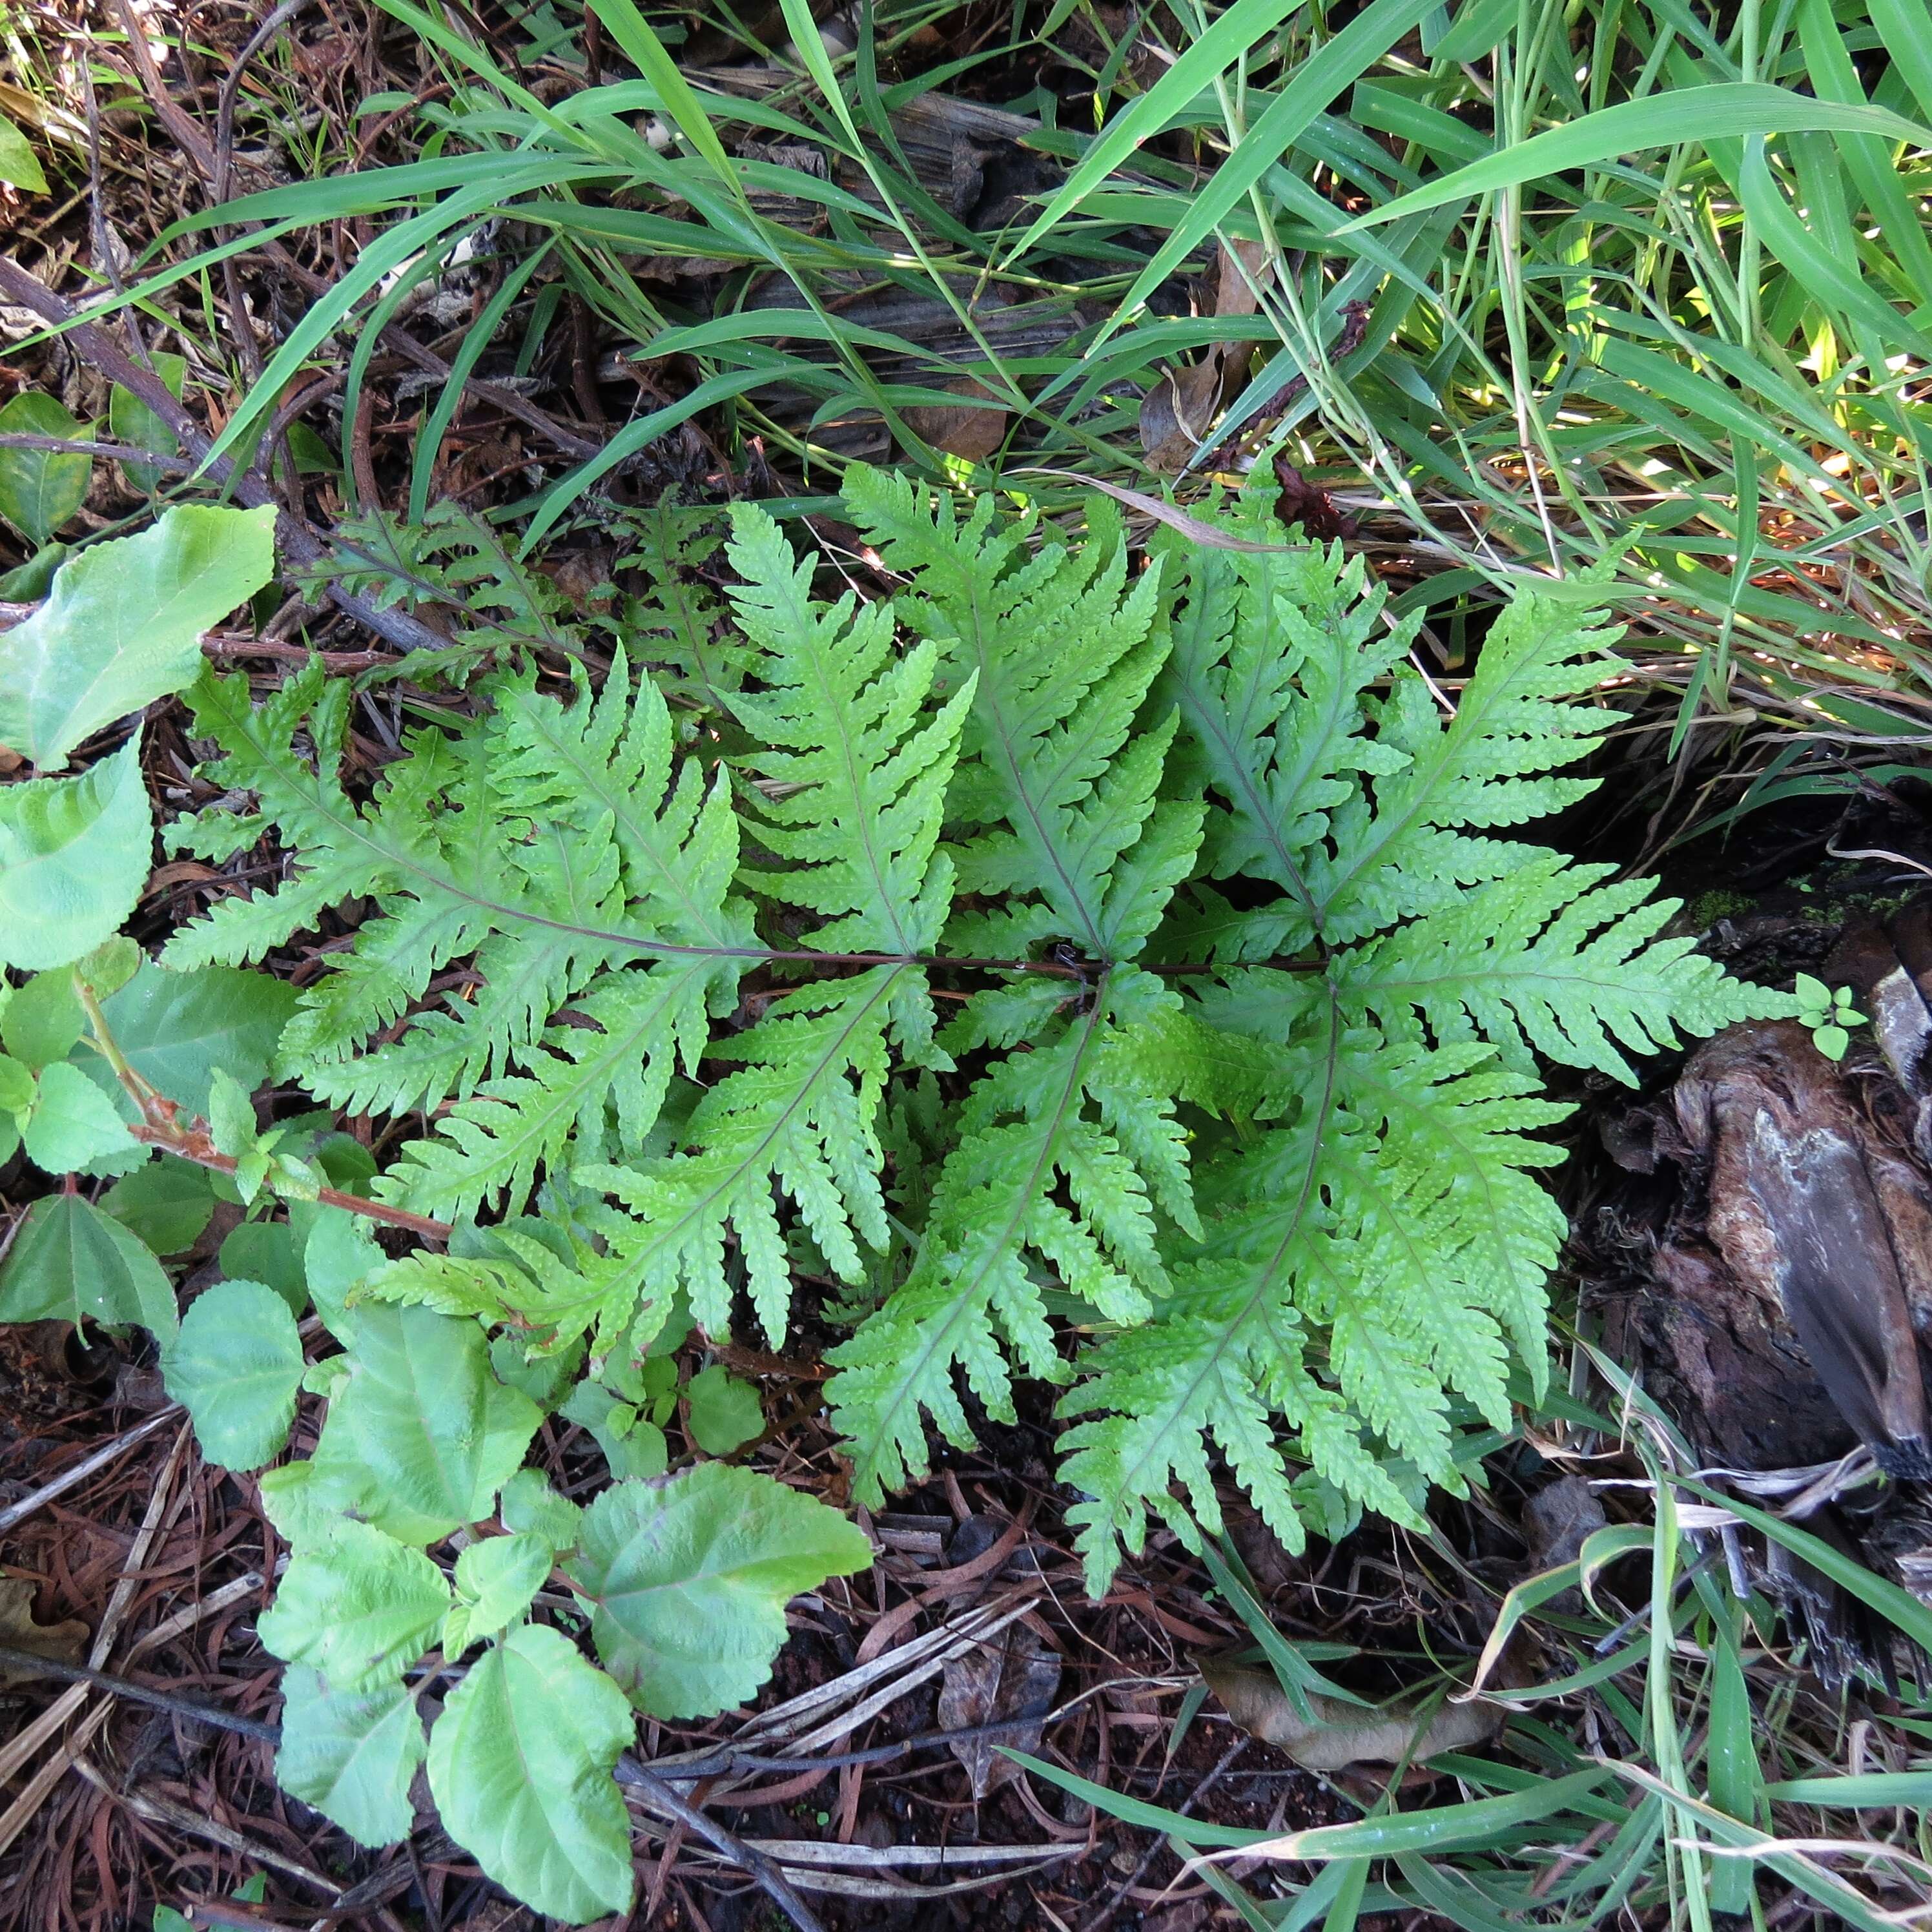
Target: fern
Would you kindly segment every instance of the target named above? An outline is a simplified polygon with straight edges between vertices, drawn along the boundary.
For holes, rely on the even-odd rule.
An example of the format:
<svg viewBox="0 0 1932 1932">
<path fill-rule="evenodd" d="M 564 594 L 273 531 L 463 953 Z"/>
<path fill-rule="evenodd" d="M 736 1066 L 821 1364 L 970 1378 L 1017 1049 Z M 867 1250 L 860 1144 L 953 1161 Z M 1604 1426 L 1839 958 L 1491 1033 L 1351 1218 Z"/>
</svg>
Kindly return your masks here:
<svg viewBox="0 0 1932 1932">
<path fill-rule="evenodd" d="M 1564 1224 L 1538 1174 L 1556 1160 L 1543 1064 L 1631 1077 L 1634 1058 L 1790 1001 L 1732 981 L 1662 931 L 1672 905 L 1520 834 L 1588 791 L 1575 770 L 1613 716 L 1589 700 L 1614 640 L 1564 602 L 1526 594 L 1499 618 L 1454 710 L 1420 673 L 1360 562 L 1287 541 L 1256 492 L 1226 513 L 1253 550 L 1161 544 L 1138 560 L 1105 504 L 1076 543 L 1032 517 L 930 502 L 908 482 L 858 470 L 848 480 L 850 514 L 900 586 L 889 600 L 815 596 L 815 570 L 754 508 L 732 512 L 728 602 L 713 602 L 704 548 L 666 508 L 639 523 L 655 587 L 628 596 L 608 673 L 545 681 L 507 646 L 460 698 L 427 706 L 380 772 L 349 758 L 350 687 L 311 669 L 258 707 L 242 681 L 204 678 L 194 702 L 229 807 L 184 823 L 177 842 L 226 860 L 272 837 L 286 858 L 278 884 L 218 904 L 172 942 L 176 962 L 254 960 L 362 902 L 353 938 L 330 951 L 281 1042 L 281 1071 L 338 1107 L 428 1118 L 378 1185 L 418 1213 L 502 1224 L 377 1271 L 365 1292 L 508 1327 L 533 1349 L 644 1350 L 680 1300 L 713 1334 L 748 1315 L 777 1343 L 801 1272 L 846 1284 L 830 1399 L 866 1501 L 927 1468 L 929 1431 L 970 1442 L 974 1411 L 1012 1418 L 1016 1374 L 1060 1384 L 1065 1477 L 1095 1588 L 1157 1519 L 1189 1538 L 1220 1521 L 1216 1484 L 1232 1473 L 1290 1546 L 1365 1508 L 1412 1521 L 1430 1484 L 1459 1486 L 1464 1436 L 1546 1374 L 1546 1288 Z M 554 612 L 495 562 L 487 574 L 502 608 Z M 514 1223 L 534 1202 L 569 1225 L 555 1244 Z"/>
<path fill-rule="evenodd" d="M 490 523 L 447 499 L 429 505 L 418 524 L 379 510 L 343 520 L 333 534 L 334 556 L 294 574 L 296 581 L 314 592 L 333 584 L 351 589 L 382 609 L 400 604 L 429 610 L 434 620 L 449 625 L 451 642 L 446 650 L 413 651 L 382 669 L 384 679 L 460 683 L 483 664 L 524 647 L 569 652 L 576 648 L 570 598 L 545 578 L 520 568 Z"/>
</svg>

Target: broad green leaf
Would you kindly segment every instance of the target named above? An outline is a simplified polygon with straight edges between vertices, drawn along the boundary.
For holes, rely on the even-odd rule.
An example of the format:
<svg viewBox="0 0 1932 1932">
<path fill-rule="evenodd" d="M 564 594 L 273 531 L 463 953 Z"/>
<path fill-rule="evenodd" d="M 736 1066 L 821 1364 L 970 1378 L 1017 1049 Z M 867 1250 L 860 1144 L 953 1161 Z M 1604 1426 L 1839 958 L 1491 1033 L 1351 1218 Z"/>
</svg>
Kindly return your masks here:
<svg viewBox="0 0 1932 1932">
<path fill-rule="evenodd" d="M 191 505 L 174 507 L 142 534 L 89 548 L 60 569 L 48 600 L 22 623 L 0 635 L 0 740 L 46 770 L 58 770 L 74 747 L 101 728 L 193 682 L 201 670 L 200 637 L 268 581 L 274 572 L 274 511 L 270 506 L 249 510 Z"/>
<path fill-rule="evenodd" d="M 92 460 L 82 455 L 14 447 L 0 447 L 0 515 L 37 545 L 45 544 L 77 512 L 86 499 L 91 476 Z M 70 440 L 86 440 L 86 428 L 53 398 L 37 392 L 22 392 L 0 410 L 0 432 L 31 434 Z M 14 744 L 0 729 L 0 741 L 24 752 L 26 746 Z"/>
<path fill-rule="evenodd" d="M 139 1324 L 166 1338 L 177 1325 L 174 1292 L 153 1252 L 118 1221 L 76 1195 L 57 1194 L 34 1202 L 0 1271 L 0 1322 L 62 1319 L 116 1326 Z"/>
<path fill-rule="evenodd" d="M 500 1519 L 506 1528 L 514 1533 L 531 1532 L 542 1538 L 553 1552 L 560 1552 L 574 1547 L 578 1540 L 583 1513 L 581 1507 L 560 1494 L 539 1470 L 527 1468 L 518 1470 L 504 1486 L 500 1500 Z"/>
<path fill-rule="evenodd" d="M 208 1171 L 184 1160 L 160 1158 L 114 1184 L 101 1198 L 100 1205 L 158 1255 L 176 1255 L 190 1248 L 208 1226 L 217 1202 Z"/>
<path fill-rule="evenodd" d="M 137 1146 L 110 1100 L 79 1070 L 62 1061 L 46 1067 L 40 1076 L 35 1100 L 22 1132 L 28 1156 L 46 1173 L 57 1176 L 78 1171 L 98 1159 Z"/>
<path fill-rule="evenodd" d="M 257 1281 L 231 1280 L 214 1283 L 190 1305 L 173 1342 L 163 1351 L 161 1363 L 167 1393 L 189 1411 L 204 1458 L 232 1470 L 251 1471 L 272 1460 L 286 1445 L 304 1366 L 301 1340 L 287 1304 L 275 1290 Z"/>
<path fill-rule="evenodd" d="M 557 1412 L 565 1419 L 588 1430 L 604 1455 L 614 1480 L 663 1475 L 668 1464 L 668 1448 L 662 1430 L 640 1416 L 635 1406 L 622 1401 L 602 1383 L 587 1379 L 578 1384 Z"/>
<path fill-rule="evenodd" d="M 494 1514 L 497 1491 L 520 1465 L 541 1414 L 528 1398 L 502 1385 L 490 1372 L 484 1334 L 475 1322 L 442 1316 L 425 1308 L 367 1303 L 357 1307 L 350 1382 L 331 1413 L 330 1428 L 341 1421 L 356 1454 L 371 1472 L 383 1493 L 411 1510 L 454 1526 L 482 1521 Z"/>
<path fill-rule="evenodd" d="M 721 1364 L 712 1364 L 692 1378 L 686 1389 L 690 1432 L 698 1447 L 709 1456 L 726 1456 L 760 1436 L 766 1424 L 758 1389 L 753 1384 L 730 1376 Z"/>
<path fill-rule="evenodd" d="M 0 1055 L 0 1110 L 16 1117 L 24 1117 L 32 1108 L 38 1090 L 38 1084 L 27 1066 L 9 1055 Z"/>
<path fill-rule="evenodd" d="M 412 1508 L 388 1487 L 362 1455 L 352 1433 L 352 1418 L 344 1401 L 353 1366 L 350 1357 L 338 1354 L 316 1366 L 312 1383 L 331 1403 L 327 1419 L 314 1454 L 307 1460 L 267 1472 L 260 1480 L 264 1487 L 294 1468 L 303 1474 L 284 1484 L 279 1502 L 294 1526 L 283 1532 L 294 1544 L 313 1540 L 334 1519 L 347 1515 L 376 1527 L 392 1539 L 420 1549 L 447 1536 L 455 1526 L 447 1516 L 430 1515 Z"/>
<path fill-rule="evenodd" d="M 532 1532 L 483 1540 L 466 1546 L 458 1556 L 455 1571 L 456 1600 L 445 1620 L 442 1648 L 446 1657 L 454 1660 L 472 1644 L 493 1638 L 526 1613 L 552 1568 L 553 1549 L 545 1538 Z"/>
<path fill-rule="evenodd" d="M 265 1469 L 255 1479 L 266 1514 L 286 1542 L 298 1549 L 325 1542 L 338 1523 L 352 1515 L 398 1541 L 421 1546 L 445 1532 L 441 1524 L 430 1524 L 420 1537 L 401 1533 L 397 1524 L 378 1508 L 368 1507 L 373 1498 L 364 1471 L 350 1462 L 346 1480 L 337 1457 L 334 1467 L 322 1454 L 330 1439 L 326 1426 L 315 1456 Z M 326 1394 L 326 1376 L 328 1364 L 316 1364 L 304 1381 L 324 1384 L 319 1391 Z"/>
<path fill-rule="evenodd" d="M 32 194 L 48 194 L 49 186 L 44 172 L 26 136 L 11 119 L 0 115 L 0 181 Z"/>
<path fill-rule="evenodd" d="M 73 552 L 71 545 L 55 542 L 40 547 L 24 563 L 0 576 L 0 601 L 26 603 L 37 602 L 50 594 L 54 575 Z"/>
<path fill-rule="evenodd" d="M 79 777 L 18 782 L 0 788 L 0 963 L 27 970 L 68 964 L 113 934 L 134 908 L 151 868 L 152 818 L 140 762 L 139 737 Z"/>
<path fill-rule="evenodd" d="M 427 1754 L 427 1742 L 412 1694 L 400 1682 L 362 1691 L 330 1690 L 318 1672 L 304 1665 L 290 1665 L 284 1673 L 280 1742 L 275 1760 L 277 1781 L 293 1796 L 320 1810 L 359 1844 L 371 1848 L 392 1844 L 406 1837 L 414 1822 L 409 1786 Z"/>
<path fill-rule="evenodd" d="M 219 1064 L 212 1070 L 208 1118 L 210 1138 L 218 1151 L 237 1158 L 254 1149 L 260 1135 L 250 1088 L 242 1084 L 229 1067 Z"/>
<path fill-rule="evenodd" d="M 207 1115 L 213 1074 L 220 1067 L 251 1094 L 267 1079 L 276 1041 L 295 1010 L 298 996 L 295 989 L 267 974 L 222 965 L 173 971 L 150 962 L 131 980 L 101 1004 L 116 1043 L 134 1070 L 159 1092 L 179 1103 L 188 1115 Z M 79 1062 L 103 1086 L 118 1088 L 111 1070 L 97 1053 L 83 1048 Z"/>
<path fill-rule="evenodd" d="M 273 1290 L 298 1320 L 306 1309 L 309 1297 L 302 1250 L 297 1246 L 296 1231 L 286 1222 L 245 1221 L 236 1226 L 223 1240 L 218 1258 L 223 1274 L 229 1277 L 263 1282 Z"/>
<path fill-rule="evenodd" d="M 134 393 L 117 384 L 110 390 L 109 424 L 116 441 L 163 454 L 172 455 L 180 446 L 175 434 L 157 412 Z M 188 366 L 184 357 L 154 350 L 149 358 L 170 392 L 178 400 L 183 394 Z M 131 489 L 152 493 L 162 479 L 158 466 L 124 460 L 122 466 Z"/>
<path fill-rule="evenodd" d="M 345 1307 L 346 1297 L 372 1272 L 386 1264 L 388 1258 L 363 1222 L 344 1210 L 326 1208 L 319 1212 L 304 1247 L 303 1260 L 308 1291 L 330 1332 L 346 1346 L 353 1340 L 355 1318 Z"/>
<path fill-rule="evenodd" d="M 306 1664 L 320 1672 L 334 1690 L 374 1688 L 393 1680 L 430 1647 L 450 1603 L 448 1586 L 429 1558 L 364 1523 L 341 1518 L 327 1525 L 323 1534 L 296 1550 L 279 1585 L 273 1605 L 258 1620 L 258 1634 L 266 1648 L 286 1662 Z"/>
<path fill-rule="evenodd" d="M 128 934 L 115 934 L 74 963 L 70 970 L 71 976 L 95 1000 L 104 1000 L 125 986 L 140 970 L 145 957 L 139 945 Z"/>
<path fill-rule="evenodd" d="M 428 1775 L 446 1830 L 476 1858 L 486 1874 L 537 1910 L 574 1924 L 628 1910 L 633 1892 L 628 1815 L 610 1768 L 634 1738 L 635 1720 L 616 1684 L 586 1662 L 556 1630 L 526 1624 L 482 1657 L 452 1692 L 430 1736 Z"/>
<path fill-rule="evenodd" d="M 36 974 L 14 991 L 0 1020 L 0 1039 L 3 1039 L 8 1052 L 35 1072 L 68 1056 L 86 1028 L 86 1015 L 74 989 L 71 970 L 64 968 Z"/>
<path fill-rule="evenodd" d="M 494 1373 L 508 1385 L 520 1390 L 547 1413 L 556 1408 L 570 1394 L 581 1371 L 584 1351 L 581 1342 L 551 1353 L 531 1354 L 515 1332 L 507 1331 L 492 1339 L 490 1356 Z M 607 1360 L 604 1372 L 610 1374 L 613 1364 Z"/>
<path fill-rule="evenodd" d="M 566 1574 L 592 1608 L 592 1636 L 604 1663 L 641 1709 L 665 1718 L 712 1714 L 745 1701 L 765 1682 L 785 1636 L 784 1606 L 794 1595 L 870 1565 L 872 1552 L 866 1536 L 835 1510 L 766 1476 L 722 1462 L 705 1462 L 661 1483 L 622 1482 L 604 1492 L 585 1514 L 578 1555 L 566 1564 Z"/>
</svg>

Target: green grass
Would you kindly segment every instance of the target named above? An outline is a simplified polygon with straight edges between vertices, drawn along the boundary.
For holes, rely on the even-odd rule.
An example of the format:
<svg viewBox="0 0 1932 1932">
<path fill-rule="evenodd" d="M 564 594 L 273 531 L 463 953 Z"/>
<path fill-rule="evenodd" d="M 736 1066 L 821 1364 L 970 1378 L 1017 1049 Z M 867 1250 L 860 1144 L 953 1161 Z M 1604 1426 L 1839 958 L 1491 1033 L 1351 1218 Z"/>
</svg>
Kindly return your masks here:
<svg viewBox="0 0 1932 1932">
<path fill-rule="evenodd" d="M 1925 1822 L 1932 1780 L 1922 1647 L 1932 1640 L 1932 1610 L 1795 1526 L 1718 1496 L 1683 1473 L 1690 1458 L 1669 1424 L 1615 1366 L 1596 1357 L 1627 1420 L 1616 1472 L 1638 1472 L 1616 1492 L 1640 1500 L 1585 1542 L 1579 1558 L 1526 1580 L 1500 1598 L 1438 1540 L 1417 1554 L 1495 1621 L 1478 1659 L 1444 1660 L 1442 1630 L 1418 1625 L 1414 1649 L 1358 1659 L 1443 1697 L 1480 1688 L 1508 1710 L 1503 1735 L 1485 1751 L 1444 1753 L 1430 1761 L 1437 1780 L 1420 1802 L 1402 1790 L 1404 1773 L 1361 1767 L 1344 1793 L 1360 1820 L 1282 1835 L 1215 1826 L 1094 1785 L 1037 1759 L 1030 1770 L 1117 1816 L 1158 1832 L 1256 1932 L 1349 1932 L 1369 1913 L 1414 1913 L 1472 1932 L 1629 1925 L 1706 1932 L 1726 1924 L 1891 1932 L 1932 1910 L 1932 1849 Z M 1735 1595 L 1726 1567 L 1690 1540 L 1684 1508 L 1715 1504 L 1812 1561 L 1877 1610 L 1900 1657 L 1907 1714 L 1877 1718 L 1858 1690 L 1843 1702 L 1820 1695 L 1769 1604 Z M 1336 1647 L 1297 1645 L 1274 1629 L 1239 1574 L 1209 1551 L 1222 1589 L 1292 1700 Z M 1599 1449 L 1582 1468 L 1601 1477 L 1619 1432 L 1609 1419 L 1560 1398 L 1536 1422 L 1540 1439 L 1594 1429 Z M 1497 1672 L 1506 1646 L 1533 1634 L 1532 1669 Z M 1254 1862 L 1238 1881 L 1222 1866 L 1236 1856 Z M 1379 1777 L 1387 1780 L 1379 1799 L 1362 1796 Z"/>
<path fill-rule="evenodd" d="M 602 6 L 602 84 L 590 82 L 580 19 L 566 1 L 486 41 L 404 0 L 380 0 L 399 47 L 448 92 L 420 109 L 401 90 L 363 103 L 361 122 L 389 115 L 420 158 L 344 173 L 344 142 L 283 122 L 295 183 L 191 218 L 156 242 L 134 299 L 160 313 L 208 312 L 217 260 L 275 236 L 364 217 L 374 232 L 238 400 L 224 441 L 238 444 L 314 359 L 350 355 L 350 419 L 382 319 L 437 275 L 458 238 L 503 213 L 502 280 L 455 362 L 554 325 L 563 289 L 675 386 L 503 514 L 533 542 L 582 507 L 614 466 L 694 416 L 735 447 L 755 434 L 820 491 L 834 488 L 855 422 L 879 425 L 903 462 L 939 480 L 973 466 L 922 440 L 916 416 L 973 376 L 1007 433 L 983 471 L 1024 467 L 1024 488 L 1058 502 L 1056 471 L 1186 495 L 1207 480 L 1154 476 L 1141 455 L 1136 396 L 1170 365 L 1224 340 L 1253 344 L 1227 420 L 1237 424 L 1299 370 L 1309 382 L 1266 440 L 1378 511 L 1371 551 L 1417 578 L 1409 596 L 1449 613 L 1522 573 L 1603 572 L 1634 629 L 1634 660 L 1678 708 L 1758 736 L 1756 799 L 1912 770 L 1932 690 L 1928 678 L 1926 364 L 1932 356 L 1932 40 L 1916 0 L 1743 0 L 1719 25 L 1683 1 L 1376 0 L 1345 19 L 1298 0 L 1171 0 L 1120 46 L 1089 4 L 1022 7 L 954 58 L 934 0 L 866 10 L 855 52 L 826 40 L 800 0 L 785 0 L 784 27 L 732 56 L 761 77 L 686 69 L 686 20 Z M 1070 171 L 998 233 L 964 226 L 908 156 L 905 115 L 927 95 L 998 89 L 1030 74 L 1055 80 L 1015 99 L 1030 147 Z M 1219 321 L 1186 294 L 1226 240 L 1255 245 L 1258 314 Z M 884 291 L 926 302 L 950 325 L 945 341 L 847 320 L 853 300 Z M 721 272 L 702 313 L 674 305 L 643 270 L 664 254 L 711 261 Z M 1068 332 L 1046 354 L 1004 346 L 1005 304 Z M 1360 346 L 1334 364 L 1323 353 L 1351 301 L 1372 305 Z M 242 99 L 266 128 L 287 88 L 273 68 Z M 738 158 L 751 139 L 822 157 L 825 169 Z M 436 436 L 417 448 L 410 502 L 424 507 Z"/>
</svg>

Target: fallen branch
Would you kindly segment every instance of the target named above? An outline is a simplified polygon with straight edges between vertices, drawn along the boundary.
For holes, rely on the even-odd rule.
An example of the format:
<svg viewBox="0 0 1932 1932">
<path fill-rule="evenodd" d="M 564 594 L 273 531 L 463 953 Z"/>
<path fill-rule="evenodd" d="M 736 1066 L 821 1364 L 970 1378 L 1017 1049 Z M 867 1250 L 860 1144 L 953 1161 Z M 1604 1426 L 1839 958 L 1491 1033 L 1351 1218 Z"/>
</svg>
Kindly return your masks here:
<svg viewBox="0 0 1932 1932">
<path fill-rule="evenodd" d="M 191 1722 L 229 1731 L 272 1743 L 279 1743 L 280 1732 L 278 1726 L 201 1704 L 122 1677 L 83 1666 L 68 1664 L 12 1646 L 0 1645 L 0 1666 L 22 1675 L 44 1677 L 70 1684 L 84 1684 L 133 1702 L 145 1704 Z"/>
</svg>

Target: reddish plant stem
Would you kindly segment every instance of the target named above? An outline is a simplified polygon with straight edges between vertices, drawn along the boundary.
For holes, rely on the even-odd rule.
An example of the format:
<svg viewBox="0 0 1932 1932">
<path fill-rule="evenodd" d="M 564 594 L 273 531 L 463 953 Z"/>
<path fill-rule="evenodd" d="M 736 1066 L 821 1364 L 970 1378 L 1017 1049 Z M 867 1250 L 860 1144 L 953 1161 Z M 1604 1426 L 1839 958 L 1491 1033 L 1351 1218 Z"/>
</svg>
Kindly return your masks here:
<svg viewBox="0 0 1932 1932">
<path fill-rule="evenodd" d="M 238 1166 L 235 1159 L 217 1151 L 204 1133 L 195 1130 L 145 1122 L 130 1126 L 129 1131 L 135 1139 L 212 1170 L 232 1175 Z M 447 1240 L 454 1230 L 449 1223 L 324 1186 L 315 1197 L 322 1204 L 339 1208 L 431 1240 Z"/>
</svg>

